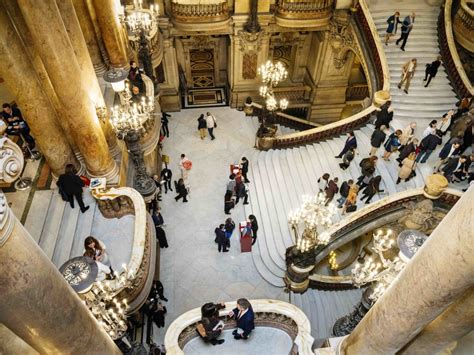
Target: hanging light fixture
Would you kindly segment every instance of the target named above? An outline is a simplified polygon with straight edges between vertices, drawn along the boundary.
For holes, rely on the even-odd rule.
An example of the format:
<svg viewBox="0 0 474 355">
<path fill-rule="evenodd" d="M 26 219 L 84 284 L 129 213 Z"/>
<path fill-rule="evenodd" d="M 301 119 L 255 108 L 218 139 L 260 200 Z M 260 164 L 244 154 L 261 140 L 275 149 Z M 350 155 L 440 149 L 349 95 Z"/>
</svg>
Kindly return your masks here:
<svg viewBox="0 0 474 355">
<path fill-rule="evenodd" d="M 130 35 L 137 37 L 143 32 L 147 37 L 151 37 L 157 29 L 158 20 L 159 12 L 159 5 L 150 5 L 150 8 L 148 9 L 143 8 L 143 0 L 134 0 L 132 9 L 128 9 L 123 6 L 120 6 L 119 13 L 119 18 L 121 22 L 125 25 Z"/>
<path fill-rule="evenodd" d="M 285 97 L 278 102 L 274 95 L 273 88 L 277 86 L 280 82 L 286 79 L 288 75 L 288 73 L 284 65 L 280 62 L 273 63 L 269 60 L 264 64 L 259 67 L 257 71 L 261 78 L 264 85 L 260 87 L 259 91 L 261 96 L 265 98 L 266 102 L 266 109 L 272 112 L 278 109 L 285 110 L 288 106 L 289 102 Z"/>
</svg>

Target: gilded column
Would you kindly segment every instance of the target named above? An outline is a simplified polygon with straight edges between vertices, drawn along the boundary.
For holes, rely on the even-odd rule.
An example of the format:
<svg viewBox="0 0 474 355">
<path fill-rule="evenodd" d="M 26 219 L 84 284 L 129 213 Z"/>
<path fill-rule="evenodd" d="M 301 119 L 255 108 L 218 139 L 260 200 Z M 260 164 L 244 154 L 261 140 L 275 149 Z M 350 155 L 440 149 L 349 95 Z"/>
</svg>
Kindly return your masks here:
<svg viewBox="0 0 474 355">
<path fill-rule="evenodd" d="M 81 28 L 80 24 L 73 5 L 72 0 L 56 0 L 71 43 L 76 55 L 78 63 L 81 69 L 81 77 L 87 88 L 90 100 L 98 107 L 106 107 L 104 100 L 88 49 Z M 105 110 L 105 113 L 99 120 L 108 145 L 113 155 L 119 154 L 119 149 L 117 145 L 117 139 Z"/>
<path fill-rule="evenodd" d="M 397 277 L 382 297 L 376 302 L 351 334 L 343 340 L 340 350 L 340 354 L 393 354 L 398 352 L 426 326 L 443 312 L 448 305 L 467 292 L 474 285 L 474 240 L 474 206 L 472 202 L 474 198 L 474 187 L 471 186 L 443 219 L 424 244 Z"/>
<path fill-rule="evenodd" d="M 412 342 L 401 351 L 400 354 L 413 355 L 419 355 L 442 354 L 450 345 L 463 337 L 474 329 L 474 287 L 471 287 L 462 297 L 452 304 L 439 316 L 420 332 Z"/>
<path fill-rule="evenodd" d="M 66 117 L 74 135 L 74 139 L 84 159 L 87 172 L 92 176 L 103 176 L 109 178 L 114 178 L 119 170 L 109 151 L 105 137 L 95 111 L 95 106 L 89 96 L 89 89 L 85 80 L 83 80 L 81 69 L 73 49 L 57 6 L 55 2 L 39 2 L 32 0 L 18 0 L 19 4 L 27 25 L 30 30 L 36 48 L 42 59 L 56 93 L 66 112 Z"/>
<path fill-rule="evenodd" d="M 92 0 L 96 12 L 97 18 L 101 31 L 105 47 L 106 48 L 111 66 L 115 68 L 125 68 L 128 64 L 128 50 L 128 40 L 125 35 L 123 28 L 119 20 L 118 13 L 118 9 L 119 3 L 114 0 Z"/>
<path fill-rule="evenodd" d="M 0 72 L 22 111 L 39 147 L 52 171 L 55 176 L 62 174 L 66 165 L 70 163 L 79 168 L 79 164 L 69 143 L 59 123 L 59 118 L 45 94 L 30 60 L 12 23 L 5 12 L 0 8 L 0 51 Z"/>
<path fill-rule="evenodd" d="M 100 50 L 99 44 L 94 27 L 94 25 L 85 0 L 73 0 L 75 11 L 77 15 L 80 25 L 95 71 L 97 75 L 103 75 L 107 69 L 107 65 L 105 63 Z"/>
</svg>

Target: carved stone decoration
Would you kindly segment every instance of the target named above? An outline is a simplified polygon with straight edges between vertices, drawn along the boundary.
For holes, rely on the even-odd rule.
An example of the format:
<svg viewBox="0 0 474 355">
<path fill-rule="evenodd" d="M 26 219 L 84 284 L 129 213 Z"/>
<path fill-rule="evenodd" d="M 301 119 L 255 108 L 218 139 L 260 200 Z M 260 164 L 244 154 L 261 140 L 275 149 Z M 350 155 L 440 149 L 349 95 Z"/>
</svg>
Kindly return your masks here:
<svg viewBox="0 0 474 355">
<path fill-rule="evenodd" d="M 331 45 L 333 50 L 334 56 L 334 64 L 337 69 L 342 68 L 345 64 L 347 60 L 347 55 L 350 50 L 356 49 L 356 46 L 353 32 L 350 26 L 349 17 L 347 16 L 335 16 L 329 24 L 329 37 Z"/>
<path fill-rule="evenodd" d="M 243 55 L 242 70 L 242 75 L 243 79 L 255 79 L 255 78 L 257 74 L 257 63 L 258 57 L 257 53 L 253 52 L 249 52 L 251 53 L 246 53 Z"/>
<path fill-rule="evenodd" d="M 401 218 L 400 221 L 405 227 L 409 229 L 413 229 L 428 234 L 435 228 L 446 214 L 445 212 L 438 211 L 434 210 L 433 200 L 429 199 L 425 199 L 417 203 L 411 202 L 404 204 L 404 207 L 407 209 L 406 216 Z"/>
<path fill-rule="evenodd" d="M 209 48 L 213 47 L 213 44 L 209 36 L 205 35 L 197 35 L 192 37 L 193 39 L 192 45 L 191 47 L 195 49 L 202 49 Z"/>
<path fill-rule="evenodd" d="M 0 139 L 0 182 L 10 183 L 14 182 L 21 174 L 24 164 L 24 159 L 23 154 L 20 147 L 9 139 L 5 137 Z"/>
<path fill-rule="evenodd" d="M 427 177 L 425 185 L 424 190 L 424 195 L 429 198 L 432 199 L 438 199 L 441 195 L 444 190 L 448 187 L 448 180 L 442 175 L 438 174 L 434 174 Z"/>
<path fill-rule="evenodd" d="M 369 296 L 372 291 L 370 287 L 364 291 L 361 301 L 356 305 L 352 313 L 341 318 L 337 319 L 333 327 L 333 335 L 338 337 L 347 335 L 351 333 L 359 323 L 372 306 L 372 302 L 369 298 Z"/>
<path fill-rule="evenodd" d="M 4 194 L 0 191 L 0 247 L 3 246 L 11 234 L 13 230 L 14 224 L 14 220 L 11 209 L 9 208 L 8 203 Z"/>
<path fill-rule="evenodd" d="M 246 53 L 250 51 L 253 51 L 258 52 L 259 49 L 263 38 L 265 34 L 264 30 L 259 31 L 261 32 L 252 33 L 241 30 L 238 31 L 238 36 L 240 39 L 241 44 L 240 49 L 240 51 Z"/>
</svg>

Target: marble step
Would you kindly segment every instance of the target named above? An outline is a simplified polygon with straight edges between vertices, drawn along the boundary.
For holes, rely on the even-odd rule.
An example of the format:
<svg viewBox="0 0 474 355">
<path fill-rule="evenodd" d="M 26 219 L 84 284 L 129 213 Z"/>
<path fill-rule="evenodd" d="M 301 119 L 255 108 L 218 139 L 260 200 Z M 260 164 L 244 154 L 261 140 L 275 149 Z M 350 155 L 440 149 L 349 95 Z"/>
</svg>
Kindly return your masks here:
<svg viewBox="0 0 474 355">
<path fill-rule="evenodd" d="M 70 251 L 69 258 L 83 255 L 84 249 L 84 241 L 88 236 L 92 235 L 92 230 L 94 219 L 96 213 L 100 213 L 95 202 L 90 202 L 86 201 L 84 202 L 90 206 L 89 210 L 84 213 L 79 214 L 75 231 L 73 243 Z"/>
<path fill-rule="evenodd" d="M 80 213 L 81 213 L 79 207 L 76 205 L 74 209 L 67 205 L 66 205 L 60 227 L 52 258 L 52 262 L 59 268 L 63 263 L 69 259 L 70 252 L 73 244 L 77 221 Z"/>
<path fill-rule="evenodd" d="M 52 259 L 59 232 L 63 218 L 64 211 L 66 207 L 67 203 L 63 201 L 58 191 L 54 189 L 49 206 L 47 210 L 47 214 L 44 222 L 44 226 L 41 233 L 41 237 L 39 241 L 39 245 L 49 259 Z"/>
<path fill-rule="evenodd" d="M 50 203 L 52 198 L 53 192 L 52 190 L 39 190 L 35 192 L 32 202 L 30 206 L 29 212 L 24 225 L 29 232 L 33 239 L 38 243 L 40 239 L 43 228 L 48 211 L 48 207 Z"/>
</svg>

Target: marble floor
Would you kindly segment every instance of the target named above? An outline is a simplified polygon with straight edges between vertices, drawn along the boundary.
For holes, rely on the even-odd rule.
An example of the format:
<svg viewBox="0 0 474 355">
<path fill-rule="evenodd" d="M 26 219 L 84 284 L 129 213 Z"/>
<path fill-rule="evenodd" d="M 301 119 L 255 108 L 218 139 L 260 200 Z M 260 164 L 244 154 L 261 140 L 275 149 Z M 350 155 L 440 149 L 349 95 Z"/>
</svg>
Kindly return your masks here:
<svg viewBox="0 0 474 355">
<path fill-rule="evenodd" d="M 214 346 L 208 343 L 204 343 L 200 338 L 195 338 L 185 345 L 184 350 L 185 354 L 202 355 L 224 354 L 227 355 L 258 355 L 262 354 L 283 355 L 289 354 L 293 343 L 289 335 L 283 331 L 278 329 L 266 327 L 257 327 L 251 334 L 248 340 L 245 341 L 233 339 L 232 330 L 228 330 L 224 331 L 220 338 L 226 340 L 223 344 Z"/>
<path fill-rule="evenodd" d="M 167 306 L 166 326 L 183 313 L 210 301 L 229 301 L 244 297 L 249 299 L 268 298 L 288 301 L 288 294 L 284 293 L 282 288 L 272 286 L 265 281 L 256 270 L 251 253 L 241 253 L 236 230 L 231 240 L 230 253 L 219 253 L 214 242 L 214 229 L 228 217 L 223 210 L 225 190 L 231 163 L 238 162 L 241 156 L 250 154 L 253 150 L 255 127 L 250 118 L 246 118 L 243 112 L 225 108 L 189 109 L 173 114 L 169 121 L 170 137 L 164 141 L 163 153 L 170 156 L 170 167 L 173 173 L 173 180 L 179 178 L 178 160 L 182 152 L 194 163 L 189 176 L 190 193 L 188 203 L 174 201 L 174 192 L 163 195 L 162 212 L 166 225 L 165 229 L 169 245 L 168 249 L 161 249 L 160 266 L 160 278 L 164 286 L 164 294 L 169 300 Z M 211 141 L 208 135 L 205 140 L 200 140 L 197 128 L 197 119 L 200 113 L 210 112 L 217 118 L 216 139 Z M 232 212 L 231 216 L 237 224 L 246 219 L 241 201 Z M 156 343 L 161 344 L 167 328 L 161 329 L 155 328 L 153 338 Z"/>
</svg>

